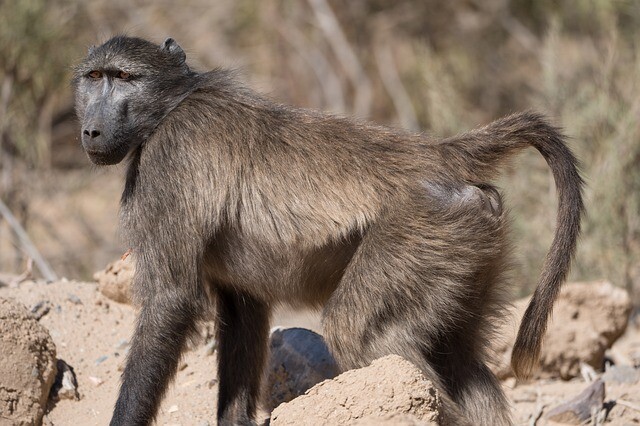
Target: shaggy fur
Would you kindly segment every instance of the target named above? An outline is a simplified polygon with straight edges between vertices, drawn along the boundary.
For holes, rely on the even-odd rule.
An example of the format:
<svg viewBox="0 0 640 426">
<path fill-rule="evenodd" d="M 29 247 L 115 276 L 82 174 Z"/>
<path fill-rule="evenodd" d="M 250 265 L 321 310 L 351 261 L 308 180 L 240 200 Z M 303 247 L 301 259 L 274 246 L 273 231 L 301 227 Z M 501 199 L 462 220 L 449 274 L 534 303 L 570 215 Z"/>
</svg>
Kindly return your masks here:
<svg viewBox="0 0 640 426">
<path fill-rule="evenodd" d="M 442 392 L 445 405 L 443 423 L 503 426 L 510 423 L 509 407 L 499 383 L 485 365 L 485 344 L 505 305 L 505 273 L 508 263 L 507 223 L 499 193 L 489 184 L 512 155 L 531 145 L 545 157 L 555 177 L 559 199 L 558 227 L 537 288 L 523 321 L 513 353 L 513 366 L 518 376 L 526 376 L 536 361 L 549 314 L 575 250 L 582 210 L 581 181 L 574 158 L 559 131 L 536 113 L 515 114 L 477 130 L 437 142 L 422 135 L 313 111 L 277 104 L 242 86 L 228 70 L 195 73 L 187 66 L 182 49 L 170 38 L 161 46 L 137 38 L 117 37 L 94 49 L 77 68 L 74 80 L 84 148 L 96 164 L 116 164 L 128 155 L 130 159 L 121 208 L 121 227 L 137 261 L 133 292 L 141 307 L 111 425 L 147 424 L 152 421 L 187 340 L 199 320 L 216 305 L 219 346 L 218 424 L 253 424 L 262 371 L 266 359 L 270 312 L 279 304 L 322 308 L 325 339 L 343 368 L 359 367 L 387 354 L 400 354 L 420 367 Z"/>
</svg>

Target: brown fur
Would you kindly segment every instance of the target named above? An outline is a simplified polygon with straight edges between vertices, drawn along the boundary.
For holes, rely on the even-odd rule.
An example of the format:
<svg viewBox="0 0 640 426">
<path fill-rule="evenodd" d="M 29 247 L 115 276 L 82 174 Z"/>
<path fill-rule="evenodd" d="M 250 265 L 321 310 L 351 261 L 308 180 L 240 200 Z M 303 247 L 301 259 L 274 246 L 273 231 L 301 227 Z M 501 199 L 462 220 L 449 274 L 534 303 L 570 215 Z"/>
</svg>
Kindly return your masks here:
<svg viewBox="0 0 640 426">
<path fill-rule="evenodd" d="M 147 424 L 153 419 L 189 335 L 213 302 L 217 305 L 220 391 L 217 416 L 220 424 L 253 424 L 262 368 L 266 359 L 270 309 L 279 304 L 322 308 L 325 338 L 343 368 L 360 367 L 386 354 L 398 354 L 415 363 L 443 392 L 446 424 L 510 424 L 509 406 L 499 384 L 485 364 L 485 346 L 504 305 L 508 250 L 506 221 L 499 193 L 490 185 L 502 165 L 523 147 L 534 146 L 547 159 L 556 180 L 559 197 L 558 228 L 536 293 L 523 321 L 512 359 L 516 374 L 524 377 L 535 363 L 548 316 L 575 249 L 582 209 L 581 182 L 574 160 L 560 133 L 536 113 L 516 114 L 469 133 L 436 142 L 420 135 L 318 112 L 279 105 L 240 85 L 228 71 L 218 70 L 198 75 L 185 66 L 182 50 L 170 39 L 161 47 L 140 39 L 118 37 L 91 51 L 76 73 L 77 106 L 85 131 L 83 141 L 93 161 L 108 164 L 120 161 L 127 138 L 117 131 L 133 122 L 151 131 L 129 141 L 130 163 L 122 201 L 121 224 L 138 264 L 133 288 L 141 309 L 112 424 Z M 87 77 L 92 70 L 109 70 L 112 66 L 141 76 L 131 81 L 103 80 Z M 107 101 L 101 88 L 115 86 Z M 167 99 L 157 100 L 158 93 L 167 93 Z"/>
</svg>

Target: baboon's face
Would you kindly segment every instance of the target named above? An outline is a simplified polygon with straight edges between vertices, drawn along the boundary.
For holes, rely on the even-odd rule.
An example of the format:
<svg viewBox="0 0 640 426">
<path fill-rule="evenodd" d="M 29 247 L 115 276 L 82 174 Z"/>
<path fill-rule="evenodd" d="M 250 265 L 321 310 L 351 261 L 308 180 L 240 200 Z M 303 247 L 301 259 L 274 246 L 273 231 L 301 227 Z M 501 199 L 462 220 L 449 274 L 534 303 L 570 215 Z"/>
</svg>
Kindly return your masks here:
<svg viewBox="0 0 640 426">
<path fill-rule="evenodd" d="M 184 51 L 170 38 L 161 46 L 140 39 L 116 37 L 98 47 L 90 49 L 87 58 L 76 68 L 73 81 L 76 94 L 76 111 L 81 123 L 81 138 L 83 147 L 93 163 L 103 165 L 117 164 L 130 152 L 145 142 L 169 110 L 178 103 L 187 89 L 190 72 L 185 62 Z"/>
</svg>

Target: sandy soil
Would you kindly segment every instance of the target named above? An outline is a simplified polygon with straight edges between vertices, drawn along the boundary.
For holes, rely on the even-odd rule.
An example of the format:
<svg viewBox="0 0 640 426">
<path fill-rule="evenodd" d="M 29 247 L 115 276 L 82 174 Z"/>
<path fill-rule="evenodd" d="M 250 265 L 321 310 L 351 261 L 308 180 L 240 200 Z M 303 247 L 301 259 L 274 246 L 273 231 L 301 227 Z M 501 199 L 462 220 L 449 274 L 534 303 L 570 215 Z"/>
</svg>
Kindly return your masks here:
<svg viewBox="0 0 640 426">
<path fill-rule="evenodd" d="M 117 394 L 120 372 L 135 319 L 135 308 L 114 302 L 97 292 L 97 284 L 71 281 L 63 281 L 50 284 L 28 281 L 15 288 L 0 285 L 0 297 L 11 297 L 21 302 L 28 308 L 44 301 L 49 307 L 49 312 L 40 319 L 40 323 L 48 329 L 57 347 L 57 356 L 75 369 L 81 400 L 60 400 L 45 416 L 44 424 L 63 425 L 107 425 Z M 186 353 L 175 381 L 163 403 L 157 425 L 198 425 L 215 424 L 217 385 L 215 369 L 216 362 L 215 355 L 208 355 L 202 345 Z M 318 316 L 311 313 L 276 313 L 273 325 L 298 326 L 319 330 Z"/>
<path fill-rule="evenodd" d="M 27 281 L 15 286 L 0 285 L 0 297 L 13 297 L 30 308 L 40 302 L 49 307 L 49 311 L 39 322 L 49 330 L 57 348 L 58 357 L 74 368 L 78 380 L 79 400 L 62 400 L 50 408 L 44 419 L 44 425 L 107 425 L 116 396 L 121 368 L 127 348 L 135 315 L 135 308 L 111 301 L 98 292 L 96 284 L 62 280 L 51 284 Z M 204 346 L 200 345 L 186 354 L 175 381 L 163 403 L 157 425 L 214 425 L 215 421 L 217 384 L 215 370 L 215 355 L 208 355 Z M 580 393 L 588 385 L 581 379 L 565 382 L 558 380 L 543 380 L 516 386 L 514 379 L 504 381 L 504 387 L 514 406 L 514 418 L 518 424 L 531 424 L 531 417 L 537 417 L 540 413 Z M 617 425 L 640 424 L 640 383 L 630 384 L 607 384 L 606 400 L 618 400 L 609 413 L 608 423 Z M 308 327 L 316 331 L 320 331 L 318 315 L 311 313 L 294 313 L 282 311 L 275 315 L 273 325 Z M 614 347 L 617 354 L 627 359 L 640 359 L 640 333 L 636 327 L 631 327 Z"/>
</svg>

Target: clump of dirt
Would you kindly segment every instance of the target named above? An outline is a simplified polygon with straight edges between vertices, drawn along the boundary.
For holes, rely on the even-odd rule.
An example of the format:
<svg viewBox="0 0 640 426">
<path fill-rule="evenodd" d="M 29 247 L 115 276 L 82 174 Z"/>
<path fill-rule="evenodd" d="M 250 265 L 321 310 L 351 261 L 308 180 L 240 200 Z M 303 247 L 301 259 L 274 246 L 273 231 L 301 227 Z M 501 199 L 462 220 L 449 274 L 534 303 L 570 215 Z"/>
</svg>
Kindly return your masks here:
<svg viewBox="0 0 640 426">
<path fill-rule="evenodd" d="M 392 355 L 374 361 L 370 366 L 355 370 L 348 371 L 331 380 L 326 380 L 313 387 L 303 395 L 287 403 L 282 404 L 273 411 L 271 421 L 272 426 L 288 425 L 317 424 L 347 425 L 361 419 L 387 416 L 397 414 L 410 415 L 422 421 L 435 422 L 440 416 L 441 402 L 438 392 L 413 364 L 396 355 Z"/>
<path fill-rule="evenodd" d="M 554 308 L 543 345 L 538 369 L 533 372 L 535 378 L 560 378 L 567 380 L 579 376 L 582 363 L 588 365 L 597 371 L 603 371 L 605 352 L 626 330 L 631 309 L 631 303 L 627 292 L 606 281 L 584 283 L 568 283 L 564 285 Z M 514 376 L 510 366 L 511 351 L 521 319 L 529 303 L 529 297 L 515 302 L 511 314 L 517 321 L 506 323 L 498 333 L 499 338 L 495 340 L 493 347 L 496 354 L 492 368 L 499 378 L 503 379 Z"/>
<path fill-rule="evenodd" d="M 49 333 L 23 305 L 13 300 L 0 297 L 0 420 L 8 422 L 13 425 L 29 425 L 40 424 L 45 410 L 50 390 L 56 375 L 56 348 Z"/>
<path fill-rule="evenodd" d="M 128 252 L 120 259 L 111 263 L 103 270 L 95 273 L 93 278 L 97 281 L 100 292 L 112 300 L 120 303 L 131 303 L 131 284 L 136 266 Z"/>
</svg>

